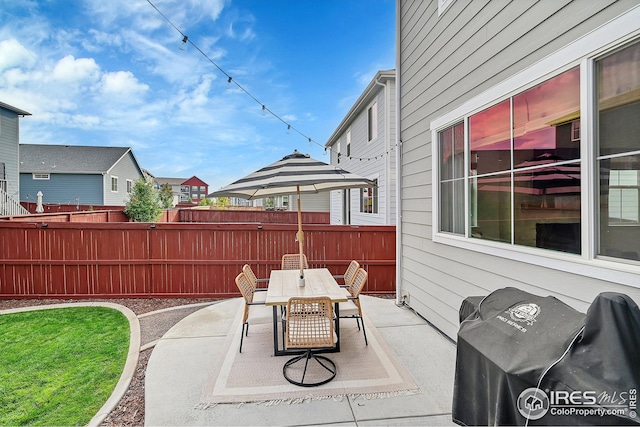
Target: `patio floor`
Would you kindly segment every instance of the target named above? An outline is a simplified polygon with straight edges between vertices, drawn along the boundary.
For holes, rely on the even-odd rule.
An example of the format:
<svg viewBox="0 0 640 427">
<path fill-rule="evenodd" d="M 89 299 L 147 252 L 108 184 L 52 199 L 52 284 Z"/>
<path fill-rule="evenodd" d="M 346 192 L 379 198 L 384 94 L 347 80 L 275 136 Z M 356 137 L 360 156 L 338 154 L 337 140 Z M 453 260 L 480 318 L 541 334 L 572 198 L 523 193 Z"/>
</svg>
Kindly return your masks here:
<svg viewBox="0 0 640 427">
<path fill-rule="evenodd" d="M 263 425 L 456 425 L 451 419 L 456 351 L 455 345 L 408 308 L 395 306 L 395 301 L 365 296 L 361 298 L 364 311 L 386 341 L 394 350 L 421 390 L 421 394 L 369 400 L 348 397 L 340 400 L 316 400 L 298 404 L 282 404 L 270 406 L 255 404 L 223 404 L 207 409 L 197 409 L 213 360 L 217 360 L 223 352 L 227 333 L 242 305 L 241 298 L 229 300 L 203 308 L 184 319 L 165 334 L 156 344 L 147 366 L 145 384 L 145 424 L 154 426 L 167 425 L 196 426 Z"/>
</svg>

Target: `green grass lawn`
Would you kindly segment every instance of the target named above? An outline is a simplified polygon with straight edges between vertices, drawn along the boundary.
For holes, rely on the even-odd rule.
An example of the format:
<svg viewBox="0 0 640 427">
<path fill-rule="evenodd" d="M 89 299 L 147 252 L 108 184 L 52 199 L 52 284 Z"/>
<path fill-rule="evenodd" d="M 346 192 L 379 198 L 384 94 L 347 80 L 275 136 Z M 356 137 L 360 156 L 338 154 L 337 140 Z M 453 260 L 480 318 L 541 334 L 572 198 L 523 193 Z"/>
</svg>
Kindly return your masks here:
<svg viewBox="0 0 640 427">
<path fill-rule="evenodd" d="M 0 425 L 54 425 L 59 426 L 86 425 L 108 399 L 121 375 L 125 364 L 129 346 L 129 323 L 126 317 L 117 310 L 101 307 L 71 307 L 67 308 L 40 310 L 0 315 Z"/>
</svg>

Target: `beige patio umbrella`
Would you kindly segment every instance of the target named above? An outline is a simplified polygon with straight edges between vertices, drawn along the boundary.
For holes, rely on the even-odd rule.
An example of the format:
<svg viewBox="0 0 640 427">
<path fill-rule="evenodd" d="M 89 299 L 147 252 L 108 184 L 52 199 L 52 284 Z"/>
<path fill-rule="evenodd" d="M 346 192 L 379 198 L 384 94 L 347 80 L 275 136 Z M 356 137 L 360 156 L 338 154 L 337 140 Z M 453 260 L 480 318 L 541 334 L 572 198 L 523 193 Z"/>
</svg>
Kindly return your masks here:
<svg viewBox="0 0 640 427">
<path fill-rule="evenodd" d="M 303 261 L 303 250 L 304 234 L 302 228 L 302 223 L 300 194 L 311 194 L 326 191 L 353 188 L 368 188 L 376 186 L 375 182 L 332 165 L 313 159 L 307 154 L 303 154 L 294 149 L 294 152 L 273 163 L 234 182 L 223 188 L 208 195 L 208 197 L 238 197 L 250 200 L 274 196 L 298 194 L 298 226 L 297 239 L 299 244 L 300 260 L 300 278 L 304 280 Z"/>
</svg>

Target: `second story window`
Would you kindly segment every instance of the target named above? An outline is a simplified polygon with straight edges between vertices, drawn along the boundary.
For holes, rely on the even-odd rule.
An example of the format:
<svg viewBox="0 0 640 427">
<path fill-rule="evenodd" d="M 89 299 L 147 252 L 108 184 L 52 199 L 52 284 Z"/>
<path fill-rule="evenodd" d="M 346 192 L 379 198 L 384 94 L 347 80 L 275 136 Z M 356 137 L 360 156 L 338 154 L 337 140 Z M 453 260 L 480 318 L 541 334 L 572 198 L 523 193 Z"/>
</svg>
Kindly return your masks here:
<svg viewBox="0 0 640 427">
<path fill-rule="evenodd" d="M 346 155 L 349 156 L 351 155 L 350 149 L 351 143 L 351 129 L 349 129 L 346 134 Z"/>
<path fill-rule="evenodd" d="M 377 114 L 377 102 L 375 102 L 368 108 L 368 118 L 367 116 L 368 124 L 368 141 L 371 141 L 377 138 L 378 127 Z"/>
<path fill-rule="evenodd" d="M 118 192 L 118 178 L 113 176 L 111 178 L 111 191 L 114 192 Z"/>
<path fill-rule="evenodd" d="M 131 180 L 127 180 L 126 182 L 127 190 L 126 188 L 127 194 L 131 194 L 133 190 L 133 181 Z"/>
</svg>

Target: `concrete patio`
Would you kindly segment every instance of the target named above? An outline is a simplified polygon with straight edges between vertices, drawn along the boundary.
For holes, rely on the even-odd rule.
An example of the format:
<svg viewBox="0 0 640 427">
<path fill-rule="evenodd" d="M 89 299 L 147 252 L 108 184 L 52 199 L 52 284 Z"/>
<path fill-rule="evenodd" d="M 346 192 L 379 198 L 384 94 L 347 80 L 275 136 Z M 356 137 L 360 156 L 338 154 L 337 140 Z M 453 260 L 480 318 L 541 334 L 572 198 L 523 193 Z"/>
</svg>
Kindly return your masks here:
<svg viewBox="0 0 640 427">
<path fill-rule="evenodd" d="M 209 425 L 214 426 L 247 425 L 454 425 L 451 416 L 455 363 L 455 345 L 408 308 L 395 306 L 396 301 L 364 296 L 362 300 L 363 310 L 382 336 L 394 350 L 421 390 L 421 394 L 379 399 L 352 398 L 316 400 L 298 404 L 281 404 L 269 406 L 258 404 L 222 404 L 206 409 L 196 409 L 212 364 L 222 354 L 227 334 L 242 303 L 239 297 L 206 307 L 192 314 L 173 327 L 156 344 L 147 367 L 145 385 L 145 423 L 152 426 L 169 425 Z"/>
</svg>

